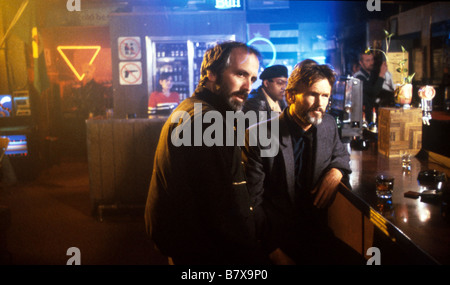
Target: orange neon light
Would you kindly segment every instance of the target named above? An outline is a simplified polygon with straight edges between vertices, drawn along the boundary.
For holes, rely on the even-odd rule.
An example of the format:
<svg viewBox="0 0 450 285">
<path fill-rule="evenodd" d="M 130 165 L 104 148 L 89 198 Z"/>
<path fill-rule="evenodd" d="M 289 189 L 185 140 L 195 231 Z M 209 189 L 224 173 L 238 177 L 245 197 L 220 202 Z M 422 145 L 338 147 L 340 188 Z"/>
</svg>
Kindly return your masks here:
<svg viewBox="0 0 450 285">
<path fill-rule="evenodd" d="M 69 67 L 79 80 L 80 81 L 82 81 L 85 75 L 84 73 L 81 75 L 77 72 L 73 65 L 70 61 L 65 54 L 63 50 L 68 50 L 91 49 L 96 50 L 89 63 L 90 66 L 94 61 L 101 49 L 101 46 L 58 46 L 57 49 Z"/>
</svg>

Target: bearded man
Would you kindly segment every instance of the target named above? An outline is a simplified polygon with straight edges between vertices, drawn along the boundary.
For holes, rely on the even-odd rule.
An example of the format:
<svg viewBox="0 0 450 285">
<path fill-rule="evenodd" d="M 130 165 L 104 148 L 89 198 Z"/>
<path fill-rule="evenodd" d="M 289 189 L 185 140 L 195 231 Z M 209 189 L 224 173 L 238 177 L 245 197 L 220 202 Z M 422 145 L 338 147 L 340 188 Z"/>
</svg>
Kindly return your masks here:
<svg viewBox="0 0 450 285">
<path fill-rule="evenodd" d="M 334 117 L 325 113 L 336 76 L 334 71 L 327 65 L 321 65 L 311 60 L 305 60 L 297 65 L 289 77 L 286 95 L 288 106 L 278 117 L 251 127 L 246 134 L 246 144 L 244 152 L 244 161 L 247 178 L 247 186 L 252 196 L 257 224 L 258 238 L 262 240 L 265 250 L 273 264 L 300 264 L 304 265 L 331 264 L 363 264 L 363 259 L 358 253 L 336 238 L 327 226 L 327 208 L 333 201 L 341 179 L 347 178 L 351 171 L 349 163 L 350 159 L 349 153 L 340 141 Z M 263 157 L 260 152 L 265 148 L 259 144 L 253 147 L 250 143 L 252 134 L 251 129 L 263 124 L 269 130 L 274 120 L 279 120 L 279 135 L 272 138 L 272 144 L 279 144 L 279 152 L 273 157 Z"/>
<path fill-rule="evenodd" d="M 255 233 L 255 223 L 243 168 L 240 144 L 229 145 L 224 141 L 209 147 L 204 140 L 204 133 L 195 133 L 196 125 L 200 124 L 201 130 L 206 130 L 212 121 L 204 119 L 209 113 L 219 114 L 225 117 L 226 113 L 240 110 L 257 78 L 261 53 L 243 43 L 233 41 L 218 44 L 205 53 L 201 69 L 201 78 L 198 86 L 193 95 L 180 103 L 163 126 L 156 152 L 145 212 L 146 230 L 160 252 L 168 257 L 169 263 L 190 265 L 201 264 L 251 264 L 261 262 L 257 257 L 257 243 Z M 179 127 L 192 131 L 182 135 L 189 138 L 189 143 L 180 146 L 175 143 L 173 135 Z M 186 114 L 183 118 L 176 117 L 179 113 Z M 226 139 L 222 134 L 215 135 Z"/>
</svg>

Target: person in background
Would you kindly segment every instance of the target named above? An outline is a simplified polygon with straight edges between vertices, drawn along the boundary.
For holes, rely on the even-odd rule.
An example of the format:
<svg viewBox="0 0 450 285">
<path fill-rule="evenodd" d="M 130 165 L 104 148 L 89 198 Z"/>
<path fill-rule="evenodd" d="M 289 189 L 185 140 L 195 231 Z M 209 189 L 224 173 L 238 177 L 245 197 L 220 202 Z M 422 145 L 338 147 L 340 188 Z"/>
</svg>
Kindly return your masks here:
<svg viewBox="0 0 450 285">
<path fill-rule="evenodd" d="M 96 81 L 94 76 L 96 69 L 95 65 L 91 64 L 84 64 L 82 67 L 84 76 L 79 89 L 77 109 L 82 118 L 86 119 L 87 118 L 101 117 L 105 115 L 106 111 L 106 88 L 101 84 Z"/>
<path fill-rule="evenodd" d="M 358 61 L 354 62 L 353 62 L 352 66 L 351 75 L 354 76 L 354 74 L 355 74 L 360 70 L 361 66 Z"/>
<path fill-rule="evenodd" d="M 227 112 L 240 110 L 257 78 L 261 56 L 257 50 L 243 43 L 231 41 L 218 44 L 205 53 L 201 68 L 201 77 L 197 88 L 192 96 L 182 101 L 169 117 L 162 129 L 155 155 L 153 170 L 145 211 L 146 230 L 161 253 L 169 257 L 169 264 L 251 264 L 259 262 L 258 249 L 255 232 L 255 225 L 252 206 L 247 188 L 242 161 L 242 151 L 235 138 L 234 144 L 230 146 L 224 141 L 208 146 L 203 138 L 206 128 L 212 124 L 202 120 L 210 113 L 225 117 Z M 188 138 L 188 144 L 177 144 L 178 137 L 173 137 L 180 128 L 187 131 L 182 132 L 183 139 Z M 226 130 L 226 120 L 222 119 L 223 130 Z M 202 130 L 198 134 L 196 129 Z"/>
<path fill-rule="evenodd" d="M 273 264 L 317 265 L 322 264 L 363 264 L 363 259 L 358 253 L 334 236 L 327 223 L 327 208 L 333 201 L 341 180 L 347 179 L 350 172 L 350 155 L 341 142 L 334 118 L 330 115 L 325 113 L 335 80 L 335 72 L 327 65 L 320 65 L 309 61 L 297 64 L 290 76 L 286 90 L 286 98 L 288 106 L 279 116 L 250 127 L 246 133 L 246 142 L 243 154 L 248 186 L 255 208 L 258 238 L 262 240 L 265 250 Z M 273 126 L 279 126 L 279 136 L 272 139 L 271 144 L 278 144 L 279 150 L 274 157 L 262 157 L 262 150 L 274 146 L 250 145 L 253 129 L 268 128 L 268 134 Z"/>
<path fill-rule="evenodd" d="M 377 97 L 379 101 L 379 99 L 383 84 L 385 80 L 385 75 L 387 71 L 387 65 L 385 61 L 381 64 L 379 73 L 377 74 L 374 73 L 374 58 L 373 54 L 361 53 L 359 62 L 361 67 L 359 71 L 354 74 L 354 77 L 360 79 L 363 84 L 363 104 L 365 119 L 369 126 L 375 124 L 373 116 L 373 110 L 376 106 Z"/>
<path fill-rule="evenodd" d="M 278 113 L 278 114 L 282 112 L 286 106 L 284 98 L 288 75 L 288 69 L 282 65 L 275 65 L 268 67 L 261 73 L 259 77 L 262 81 L 262 84 L 256 89 L 251 92 L 248 99 L 245 103 L 243 109 L 244 113 L 250 110 L 258 112 L 259 111 L 264 111 L 268 112 L 272 111 Z"/>
<path fill-rule="evenodd" d="M 148 114 L 151 115 L 156 114 L 158 110 L 167 109 L 171 111 L 179 104 L 180 100 L 179 93 L 171 91 L 173 84 L 173 76 L 169 73 L 161 73 L 158 81 L 159 85 L 156 91 L 152 92 L 149 97 L 148 104 Z M 169 106 L 164 106 L 167 104 L 172 104 Z"/>
<path fill-rule="evenodd" d="M 390 107 L 395 105 L 395 85 L 393 81 L 393 76 L 388 69 L 385 74 L 385 78 L 384 82 L 382 86 L 382 89 L 380 93 L 380 99 L 379 106 L 382 107 Z"/>
</svg>

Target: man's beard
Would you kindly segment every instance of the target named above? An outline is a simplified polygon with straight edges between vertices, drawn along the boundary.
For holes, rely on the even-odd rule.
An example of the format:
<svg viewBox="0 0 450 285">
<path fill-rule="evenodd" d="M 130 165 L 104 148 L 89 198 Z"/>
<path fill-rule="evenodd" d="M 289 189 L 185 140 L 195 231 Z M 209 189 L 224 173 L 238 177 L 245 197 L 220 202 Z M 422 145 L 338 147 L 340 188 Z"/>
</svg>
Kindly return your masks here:
<svg viewBox="0 0 450 285">
<path fill-rule="evenodd" d="M 238 111 L 242 110 L 244 104 L 248 96 L 248 93 L 244 91 L 236 91 L 238 92 L 234 92 L 228 95 L 227 100 L 230 106 L 234 111 Z M 243 100 L 242 102 L 235 98 L 234 96 L 236 96 L 242 98 Z"/>
<path fill-rule="evenodd" d="M 323 120 L 324 113 L 323 109 L 319 108 L 309 108 L 304 114 L 303 116 L 304 120 L 313 125 L 316 126 L 322 123 L 322 118 Z M 321 112 L 321 116 L 319 117 L 313 114 L 312 112 L 316 111 L 319 111 Z"/>
<path fill-rule="evenodd" d="M 248 96 L 248 92 L 244 91 L 239 91 L 231 92 L 228 87 L 228 86 L 222 83 L 222 79 L 221 81 L 220 78 L 216 86 L 216 90 L 218 95 L 225 99 L 233 111 L 240 111 L 242 108 Z M 234 96 L 240 97 L 240 98 L 244 100 L 242 102 L 235 98 Z"/>
</svg>

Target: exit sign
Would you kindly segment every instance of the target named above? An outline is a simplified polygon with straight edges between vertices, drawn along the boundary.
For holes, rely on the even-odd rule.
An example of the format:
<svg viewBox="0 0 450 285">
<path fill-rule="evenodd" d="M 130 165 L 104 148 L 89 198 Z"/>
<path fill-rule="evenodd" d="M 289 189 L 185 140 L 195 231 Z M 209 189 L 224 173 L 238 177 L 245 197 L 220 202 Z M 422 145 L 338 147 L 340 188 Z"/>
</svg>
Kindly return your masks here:
<svg viewBox="0 0 450 285">
<path fill-rule="evenodd" d="M 237 8 L 241 8 L 241 1 L 239 0 L 216 0 L 215 3 L 216 3 L 215 8 L 218 9 L 226 9 Z"/>
</svg>

